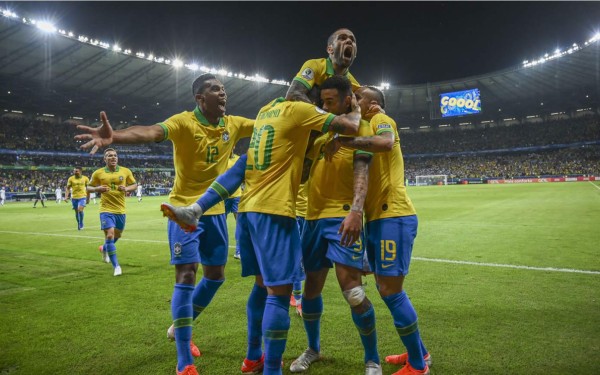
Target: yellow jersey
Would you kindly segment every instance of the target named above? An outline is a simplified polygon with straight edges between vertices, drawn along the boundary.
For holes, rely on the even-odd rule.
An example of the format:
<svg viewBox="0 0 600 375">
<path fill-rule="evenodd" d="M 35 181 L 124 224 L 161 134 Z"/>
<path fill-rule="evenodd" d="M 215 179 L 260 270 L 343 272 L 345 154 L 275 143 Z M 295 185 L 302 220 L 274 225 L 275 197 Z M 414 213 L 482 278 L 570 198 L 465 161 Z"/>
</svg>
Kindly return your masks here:
<svg viewBox="0 0 600 375">
<path fill-rule="evenodd" d="M 129 186 L 135 184 L 136 182 L 131 171 L 127 168 L 117 165 L 114 172 L 107 167 L 96 170 L 92 175 L 92 179 L 89 185 L 95 187 L 105 185 L 111 188 L 109 191 L 101 193 L 101 198 L 99 212 L 101 213 L 105 212 L 117 214 L 125 214 L 125 192 L 118 190 L 118 186 Z"/>
<path fill-rule="evenodd" d="M 294 80 L 303 84 L 309 91 L 316 87 L 318 88 L 328 78 L 336 74 L 335 73 L 331 59 L 329 57 L 325 58 L 317 59 L 312 59 L 305 62 L 295 77 Z M 352 90 L 355 91 L 360 87 L 360 85 L 348 70 L 345 75 L 350 81 L 352 85 Z"/>
<path fill-rule="evenodd" d="M 231 156 L 228 160 L 227 166 L 227 170 L 228 170 L 233 167 L 235 163 L 236 163 L 240 156 L 235 154 L 234 153 L 232 158 Z M 240 186 L 234 193 L 229 196 L 229 198 L 236 198 L 241 196 L 242 191 Z"/>
<path fill-rule="evenodd" d="M 217 177 L 226 171 L 228 160 L 235 145 L 240 138 L 248 137 L 252 135 L 254 121 L 243 117 L 226 115 L 220 119 L 217 125 L 210 124 L 198 107 L 193 111 L 186 111 L 175 115 L 159 124 L 165 131 L 165 140 L 171 140 L 173 144 L 173 158 L 175 173 L 174 185 L 169 197 L 170 203 L 176 206 L 186 206 L 195 203 Z M 223 201 L 207 211 L 204 215 L 212 215 L 223 214 L 225 211 Z"/>
<path fill-rule="evenodd" d="M 257 212 L 291 217 L 296 218 L 296 202 L 310 130 L 318 130 L 325 133 L 335 116 L 311 104 L 300 102 L 285 101 L 282 97 L 266 105 L 259 111 L 254 126 L 254 131 L 250 142 L 245 176 L 246 186 L 239 203 L 239 212 Z"/>
<path fill-rule="evenodd" d="M 311 157 L 313 161 L 308 182 L 308 206 L 306 220 L 343 217 L 349 213 L 353 202 L 354 194 L 354 155 L 358 153 L 373 155 L 368 152 L 342 147 L 336 152 L 331 162 L 327 162 L 324 157 L 323 148 L 333 135 L 327 134 L 316 139 Z M 364 137 L 373 135 L 369 122 L 361 119 L 357 136 Z"/>
<path fill-rule="evenodd" d="M 74 174 L 68 178 L 67 187 L 67 191 L 70 187 L 72 190 L 71 199 L 76 199 L 87 198 L 87 193 L 86 187 L 90 182 L 88 177 L 82 175 L 78 179 Z"/>
<path fill-rule="evenodd" d="M 387 132 L 393 132 L 394 136 L 394 143 L 393 148 L 390 152 L 374 153 L 372 161 L 369 169 L 369 180 L 367 198 L 365 204 L 366 221 L 370 221 L 384 218 L 414 215 L 416 212 L 412 203 L 406 192 L 404 176 L 404 166 L 398 131 L 395 121 L 385 114 L 376 114 L 370 121 L 371 128 L 374 134 L 378 135 Z"/>
<path fill-rule="evenodd" d="M 296 217 L 300 217 L 304 218 L 306 217 L 307 209 L 307 203 L 308 199 L 307 194 L 307 182 L 303 183 L 300 183 L 298 193 L 296 200 Z"/>
</svg>

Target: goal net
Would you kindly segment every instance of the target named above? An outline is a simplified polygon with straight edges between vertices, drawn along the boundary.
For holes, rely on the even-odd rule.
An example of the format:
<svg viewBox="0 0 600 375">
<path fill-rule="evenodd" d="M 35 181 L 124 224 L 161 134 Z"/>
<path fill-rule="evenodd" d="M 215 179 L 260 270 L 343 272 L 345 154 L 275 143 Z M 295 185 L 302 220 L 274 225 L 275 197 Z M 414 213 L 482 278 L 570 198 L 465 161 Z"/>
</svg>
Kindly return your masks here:
<svg viewBox="0 0 600 375">
<path fill-rule="evenodd" d="M 416 176 L 416 186 L 442 185 L 447 185 L 447 175 L 425 175 L 421 176 Z"/>
</svg>

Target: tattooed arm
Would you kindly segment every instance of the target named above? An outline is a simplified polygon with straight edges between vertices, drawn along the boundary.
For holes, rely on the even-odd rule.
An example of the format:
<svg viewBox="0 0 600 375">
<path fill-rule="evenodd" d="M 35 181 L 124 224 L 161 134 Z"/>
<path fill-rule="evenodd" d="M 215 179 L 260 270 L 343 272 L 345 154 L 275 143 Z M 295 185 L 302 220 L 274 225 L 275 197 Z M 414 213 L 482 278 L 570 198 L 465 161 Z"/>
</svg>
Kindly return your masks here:
<svg viewBox="0 0 600 375">
<path fill-rule="evenodd" d="M 286 94 L 285 99 L 289 101 L 301 101 L 309 103 L 313 104 L 312 103 L 308 95 L 310 91 L 300 82 L 293 80 Z"/>
<path fill-rule="evenodd" d="M 368 185 L 368 167 L 372 156 L 363 154 L 354 154 L 354 194 L 352 206 L 350 212 L 343 221 L 338 232 L 342 235 L 340 241 L 342 246 L 352 246 L 360 237 L 360 233 L 362 229 L 363 221 L 363 209 L 367 193 Z"/>
<path fill-rule="evenodd" d="M 326 144 L 324 148 L 324 153 L 326 161 L 331 161 L 334 154 L 338 151 L 341 146 L 345 146 L 349 148 L 354 149 L 377 153 L 380 152 L 387 152 L 392 150 L 395 140 L 394 133 L 390 132 L 384 132 L 379 135 L 363 137 L 357 137 L 353 138 L 349 137 L 338 137 L 333 139 Z"/>
</svg>

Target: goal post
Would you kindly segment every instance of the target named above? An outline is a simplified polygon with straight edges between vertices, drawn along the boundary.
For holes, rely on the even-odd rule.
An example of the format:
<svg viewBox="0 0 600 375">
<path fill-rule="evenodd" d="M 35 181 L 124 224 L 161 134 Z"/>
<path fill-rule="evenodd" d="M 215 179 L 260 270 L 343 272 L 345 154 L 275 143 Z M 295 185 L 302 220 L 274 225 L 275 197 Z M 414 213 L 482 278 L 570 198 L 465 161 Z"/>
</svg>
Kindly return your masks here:
<svg viewBox="0 0 600 375">
<path fill-rule="evenodd" d="M 420 176 L 416 176 L 416 186 L 442 185 L 447 185 L 447 175 L 424 175 Z"/>
</svg>

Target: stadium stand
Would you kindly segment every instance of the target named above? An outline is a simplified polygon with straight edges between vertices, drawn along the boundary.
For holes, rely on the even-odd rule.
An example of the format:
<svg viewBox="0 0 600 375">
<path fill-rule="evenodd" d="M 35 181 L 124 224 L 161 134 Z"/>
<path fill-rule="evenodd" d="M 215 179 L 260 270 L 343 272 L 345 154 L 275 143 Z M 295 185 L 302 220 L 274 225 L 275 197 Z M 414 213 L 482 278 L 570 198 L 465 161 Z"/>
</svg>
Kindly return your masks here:
<svg viewBox="0 0 600 375">
<path fill-rule="evenodd" d="M 598 82 L 600 59 L 600 37 L 595 37 L 584 44 L 539 63 L 535 62 L 490 73 L 448 81 L 413 85 L 391 85 L 385 88 L 386 112 L 398 121 L 408 180 L 420 175 L 448 175 L 450 184 L 466 179 L 478 179 L 550 176 L 600 176 L 600 86 Z M 56 186 L 64 186 L 73 166 L 78 165 L 88 172 L 102 165 L 101 156 L 92 157 L 81 151 L 72 136 L 76 133 L 73 123 L 91 125 L 98 124 L 98 110 L 106 110 L 114 128 L 162 121 L 170 114 L 189 109 L 193 104 L 189 88 L 194 78 L 202 72 L 185 65 L 179 70 L 157 58 L 152 59 L 126 54 L 63 35 L 47 39 L 37 38 L 38 30 L 25 22 L 3 18 L 0 23 L 0 49 L 6 52 L 0 59 L 0 79 L 11 92 L 0 97 L 0 182 L 11 192 L 28 193 L 37 185 L 43 185 L 49 193 Z M 165 192 L 172 184 L 172 147 L 169 141 L 151 145 L 118 147 L 120 157 L 134 172 L 145 188 Z M 237 76 L 214 70 L 228 90 L 227 113 L 253 117 L 260 106 L 286 92 L 287 82 Z M 443 118 L 436 100 L 442 93 L 477 88 L 481 91 L 481 114 Z M 58 57 L 51 62 L 52 75 L 43 74 L 39 67 L 47 65 L 42 43 L 47 43 Z M 244 153 L 248 146 L 248 139 L 238 143 L 236 154 Z M 290 66 L 290 78 L 296 72 Z"/>
</svg>

